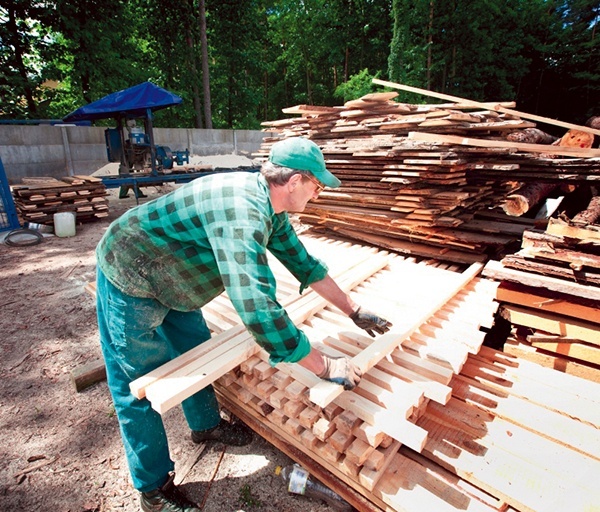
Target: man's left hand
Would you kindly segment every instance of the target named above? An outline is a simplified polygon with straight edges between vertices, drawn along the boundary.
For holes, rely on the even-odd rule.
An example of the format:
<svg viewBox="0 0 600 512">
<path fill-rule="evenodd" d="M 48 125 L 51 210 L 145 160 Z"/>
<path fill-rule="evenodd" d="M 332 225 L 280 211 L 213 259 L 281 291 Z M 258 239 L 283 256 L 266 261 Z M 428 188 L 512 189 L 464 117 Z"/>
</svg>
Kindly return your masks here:
<svg viewBox="0 0 600 512">
<path fill-rule="evenodd" d="M 374 331 L 380 334 L 384 334 L 386 332 L 392 327 L 392 323 L 385 319 L 369 311 L 359 307 L 350 317 L 358 327 L 365 330 L 371 337 L 375 337 Z"/>
</svg>

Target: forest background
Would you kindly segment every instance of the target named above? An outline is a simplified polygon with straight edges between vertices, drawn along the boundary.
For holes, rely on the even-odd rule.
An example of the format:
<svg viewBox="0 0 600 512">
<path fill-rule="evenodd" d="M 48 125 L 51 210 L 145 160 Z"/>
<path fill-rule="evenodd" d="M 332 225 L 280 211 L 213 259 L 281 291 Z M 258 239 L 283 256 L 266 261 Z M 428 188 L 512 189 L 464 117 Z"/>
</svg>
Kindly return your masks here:
<svg viewBox="0 0 600 512">
<path fill-rule="evenodd" d="M 376 90 L 370 81 L 375 77 L 479 101 L 515 101 L 519 110 L 581 125 L 598 111 L 600 92 L 599 0 L 118 0 L 0 0 L 0 122 L 41 119 L 60 119 L 77 108 L 111 93 L 148 80 L 183 97 L 183 104 L 156 113 L 155 126 L 174 127 L 258 129 L 262 121 L 284 118 L 283 108 L 299 104 L 336 105 Z M 425 99 L 403 91 L 397 100 L 416 104 Z"/>
</svg>

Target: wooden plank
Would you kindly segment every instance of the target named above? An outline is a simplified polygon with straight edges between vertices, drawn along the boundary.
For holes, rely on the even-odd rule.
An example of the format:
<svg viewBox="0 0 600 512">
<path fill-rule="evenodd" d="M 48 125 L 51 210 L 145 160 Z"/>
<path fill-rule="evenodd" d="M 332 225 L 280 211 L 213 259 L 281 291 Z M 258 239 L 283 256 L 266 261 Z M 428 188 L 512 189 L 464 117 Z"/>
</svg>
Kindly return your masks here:
<svg viewBox="0 0 600 512">
<path fill-rule="evenodd" d="M 304 466 L 313 475 L 362 512 L 381 512 L 380 506 L 385 511 L 422 512 L 424 506 L 437 512 L 453 512 L 459 507 L 466 512 L 493 512 L 499 510 L 494 504 L 494 498 L 472 487 L 466 482 L 456 477 L 452 477 L 441 468 L 428 467 L 414 463 L 404 455 L 398 455 L 396 451 L 397 445 L 390 445 L 389 451 L 390 455 L 385 462 L 385 466 L 373 480 L 374 490 L 370 492 L 354 478 L 343 471 L 344 459 L 334 461 L 324 458 L 323 447 L 315 448 L 300 442 L 298 437 L 292 435 L 276 423 L 266 421 L 251 409 L 240 404 L 230 390 L 217 385 L 217 391 L 224 406 L 250 426 L 270 443 Z"/>
<path fill-rule="evenodd" d="M 245 332 L 238 336 L 244 340 L 241 344 L 237 344 L 231 349 L 216 357 L 212 357 L 206 366 L 201 371 L 200 375 L 174 377 L 170 375 L 145 387 L 146 398 L 150 401 L 153 409 L 162 414 L 179 404 L 186 398 L 199 391 L 223 375 L 237 366 L 246 359 L 261 350 L 249 333 Z M 163 385 L 166 380 L 168 385 Z"/>
<path fill-rule="evenodd" d="M 573 504 L 566 509 L 575 510 L 592 510 L 597 502 L 597 491 L 594 480 L 586 477 L 591 474 L 599 474 L 600 462 L 594 459 L 586 458 L 579 453 L 504 420 L 487 416 L 481 419 L 482 411 L 454 399 L 434 414 L 430 411 L 417 423 L 429 431 L 428 440 L 423 453 L 429 458 L 475 485 L 497 497 L 521 511 L 564 510 L 555 508 L 555 503 L 567 496 Z"/>
<path fill-rule="evenodd" d="M 392 414 L 408 419 L 414 410 L 423 399 L 423 392 L 418 387 L 409 385 L 403 381 L 376 368 L 372 368 L 368 373 L 364 375 L 354 392 L 383 407 Z M 322 340 L 330 347 L 339 347 L 341 351 L 343 343 L 331 337 Z M 324 348 L 323 352 L 328 355 L 335 357 L 348 354 L 348 352 L 331 351 L 331 348 Z"/>
<path fill-rule="evenodd" d="M 424 323 L 438 310 L 483 269 L 483 264 L 473 264 L 462 274 L 457 274 L 457 279 L 452 288 L 443 291 L 432 307 L 423 314 L 407 329 L 400 333 L 391 331 L 379 337 L 366 349 L 352 359 L 355 364 L 365 373 L 395 349 Z M 322 381 L 310 389 L 310 400 L 323 408 L 343 392 L 343 386 L 326 381 Z"/>
<path fill-rule="evenodd" d="M 519 357 L 522 361 L 530 361 L 533 363 L 555 371 L 559 374 L 562 372 L 565 374 L 588 380 L 589 382 L 600 383 L 600 366 L 594 366 L 583 364 L 555 354 L 541 352 L 534 347 L 528 344 L 522 343 L 514 339 L 508 338 L 504 345 L 504 351 L 509 354 Z"/>
<path fill-rule="evenodd" d="M 545 276 L 506 267 L 500 262 L 496 260 L 489 260 L 482 271 L 484 276 L 500 280 L 504 279 L 534 287 L 544 288 L 560 292 L 569 295 L 573 295 L 589 299 L 600 301 L 600 288 L 587 286 L 557 278 Z"/>
<path fill-rule="evenodd" d="M 482 499 L 481 495 L 486 494 L 481 491 L 476 491 L 471 494 L 466 488 L 470 484 L 446 471 L 424 465 L 406 456 L 403 452 L 396 455 L 388 466 L 387 470 L 379 480 L 373 492 L 395 510 L 404 512 L 415 511 L 421 512 L 426 511 L 440 512 L 448 508 L 453 511 L 461 510 L 467 512 L 474 510 L 504 510 L 489 504 L 494 498 Z"/>
<path fill-rule="evenodd" d="M 498 417 L 503 418 L 528 430 L 539 433 L 545 437 L 552 439 L 581 453 L 594 458 L 600 461 L 600 437 L 596 426 L 576 421 L 567 416 L 511 394 L 506 397 L 503 392 L 499 397 L 498 392 L 502 390 L 462 375 L 455 378 L 452 384 L 453 390 L 453 396 L 488 412 Z"/>
<path fill-rule="evenodd" d="M 592 225 L 584 228 L 570 225 L 564 221 L 559 219 L 550 218 L 546 229 L 546 233 L 555 235 L 587 241 L 594 241 L 600 244 L 600 227 Z"/>
<path fill-rule="evenodd" d="M 592 301 L 579 301 L 574 297 L 538 288 L 526 286 L 511 282 L 506 281 L 501 283 L 497 290 L 496 299 L 500 302 L 515 304 L 537 310 L 554 313 L 576 318 L 585 318 L 593 321 L 597 320 L 600 324 L 600 304 Z"/>
<path fill-rule="evenodd" d="M 152 384 L 166 378 L 170 375 L 191 363 L 199 359 L 206 358 L 202 361 L 213 359 L 210 356 L 213 350 L 219 350 L 223 353 L 233 346 L 227 343 L 234 339 L 238 341 L 240 335 L 243 335 L 247 332 L 244 326 L 236 326 L 216 336 L 181 355 L 162 365 L 156 369 L 135 380 L 130 383 L 131 394 L 139 399 L 146 397 L 146 388 Z"/>
<path fill-rule="evenodd" d="M 383 451 L 382 458 L 382 462 L 377 469 L 373 469 L 363 466 L 360 470 L 358 477 L 361 484 L 369 491 L 373 491 L 389 466 L 391 465 L 394 458 L 401 446 L 400 442 L 394 441 L 390 446 Z"/>
<path fill-rule="evenodd" d="M 81 367 L 75 368 L 71 373 L 71 382 L 75 390 L 79 392 L 98 382 L 102 381 L 106 379 L 106 371 L 103 358 L 98 360 L 91 362 Z"/>
<path fill-rule="evenodd" d="M 544 350 L 571 357 L 578 360 L 585 361 L 598 365 L 600 364 L 600 348 L 582 343 L 572 342 L 531 341 L 531 345 Z"/>
<path fill-rule="evenodd" d="M 355 490 L 352 480 L 328 462 L 321 460 L 315 462 L 313 450 L 308 449 L 282 428 L 278 428 L 272 423 L 266 423 L 263 417 L 247 408 L 242 408 L 235 398 L 224 388 L 218 387 L 217 391 L 220 399 L 226 407 L 271 444 L 277 448 L 307 469 L 311 474 L 359 510 L 366 512 L 383 512 L 385 504 L 374 497 L 366 497 L 359 491 Z"/>
<path fill-rule="evenodd" d="M 376 366 L 380 368 L 388 373 L 408 382 L 422 391 L 427 398 L 434 400 L 440 403 L 447 403 L 451 395 L 451 391 L 449 387 L 441 383 L 441 380 L 450 380 L 447 378 L 442 378 L 439 382 L 417 371 L 413 371 L 391 362 L 384 358 Z M 363 349 L 370 343 L 370 339 L 360 334 L 349 332 L 343 332 L 339 334 L 340 338 L 350 343 L 357 343 L 358 347 Z"/>
<path fill-rule="evenodd" d="M 543 261 L 541 258 L 531 259 L 524 256 L 520 253 L 506 255 L 502 260 L 503 266 L 536 274 L 555 277 L 568 282 L 576 282 L 591 289 L 600 289 L 600 273 L 583 268 L 579 269 L 578 265 L 574 265 L 575 268 L 561 266 L 551 262 Z"/>
<path fill-rule="evenodd" d="M 560 413 L 568 417 L 600 428 L 600 386 L 583 379 L 563 374 L 551 368 L 546 368 L 525 359 L 515 357 L 507 353 L 494 350 L 488 347 L 483 347 L 480 353 L 471 357 L 460 374 L 474 379 L 496 389 L 499 397 L 510 394 Z"/>
<path fill-rule="evenodd" d="M 411 132 L 407 135 L 409 140 L 454 144 L 481 147 L 486 147 L 512 149 L 526 152 L 561 155 L 582 158 L 596 158 L 600 157 L 600 149 L 583 149 L 575 147 L 561 146 L 551 146 L 540 144 L 534 144 L 484 139 L 479 139 L 450 135 L 446 135 L 421 132 Z"/>
<path fill-rule="evenodd" d="M 573 318 L 540 311 L 536 310 L 532 310 L 518 306 L 507 304 L 502 307 L 504 313 L 508 314 L 507 319 L 513 324 L 525 326 L 562 336 L 584 341 L 600 347 L 600 331 L 597 324 Z"/>
</svg>

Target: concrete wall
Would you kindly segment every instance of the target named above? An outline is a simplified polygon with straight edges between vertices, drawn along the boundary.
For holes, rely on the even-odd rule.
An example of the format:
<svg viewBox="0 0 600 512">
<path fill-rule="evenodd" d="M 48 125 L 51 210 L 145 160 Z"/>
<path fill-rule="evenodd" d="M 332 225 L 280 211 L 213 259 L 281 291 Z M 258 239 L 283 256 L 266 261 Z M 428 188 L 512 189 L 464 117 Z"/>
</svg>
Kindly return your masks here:
<svg viewBox="0 0 600 512">
<path fill-rule="evenodd" d="M 10 184 L 19 184 L 23 177 L 36 177 L 47 176 L 59 178 L 64 176 L 81 174 L 88 175 L 109 163 L 108 161 L 103 127 L 0 125 L 0 155 Z M 203 156 L 229 154 L 239 154 L 249 156 L 260 148 L 262 139 L 270 134 L 265 132 L 248 130 L 218 130 L 154 128 L 155 144 L 166 146 L 173 150 L 182 150 L 189 149 L 191 155 Z"/>
</svg>

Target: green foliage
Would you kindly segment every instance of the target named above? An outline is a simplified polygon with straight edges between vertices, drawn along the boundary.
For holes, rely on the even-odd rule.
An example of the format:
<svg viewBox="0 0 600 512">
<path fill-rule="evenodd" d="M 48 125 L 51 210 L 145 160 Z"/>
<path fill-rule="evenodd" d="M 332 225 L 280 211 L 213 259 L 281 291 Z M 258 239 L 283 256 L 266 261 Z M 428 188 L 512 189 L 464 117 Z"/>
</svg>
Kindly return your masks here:
<svg viewBox="0 0 600 512">
<path fill-rule="evenodd" d="M 259 508 L 263 506 L 263 502 L 253 494 L 251 489 L 249 485 L 245 484 L 240 489 L 240 494 L 239 501 L 242 507 Z"/>
<path fill-rule="evenodd" d="M 46 27 L 51 14 L 51 8 L 27 0 L 4 2 L 0 7 L 0 117 L 7 118 L 36 118 L 44 115 L 44 108 L 48 100 L 43 92 L 39 90 L 43 78 L 38 71 L 44 67 L 43 56 L 44 49 L 47 44 L 46 38 L 48 33 Z"/>
<path fill-rule="evenodd" d="M 374 75 L 370 74 L 368 69 L 364 69 L 357 74 L 350 77 L 348 81 L 341 84 L 335 90 L 335 96 L 345 102 L 350 100 L 359 98 L 370 93 L 381 91 L 379 87 L 372 83 L 373 78 L 379 78 L 380 73 L 379 72 Z"/>
<path fill-rule="evenodd" d="M 393 0 L 394 32 L 388 65 L 390 80 L 480 101 L 516 101 L 522 110 L 583 124 L 598 105 L 600 79 L 597 28 L 600 18 L 600 5 L 590 0 L 490 0 L 471 2 L 452 0 L 448 2 Z M 408 93 L 401 93 L 400 100 L 418 102 L 420 98 Z"/>
<path fill-rule="evenodd" d="M 388 80 L 471 99 L 489 101 L 516 100 L 520 110 L 583 124 L 596 111 L 600 94 L 600 46 L 598 32 L 600 5 L 595 0 L 474 0 L 470 2 L 430 0 L 205 0 L 208 38 L 208 58 L 212 120 L 214 128 L 258 129 L 262 121 L 282 118 L 282 108 L 298 104 L 334 105 L 379 90 L 368 82 L 386 72 Z M 31 0 L 9 0 L 0 5 L 0 118 L 61 118 L 82 105 L 119 90 L 149 80 L 183 97 L 183 105 L 156 113 L 155 126 L 200 127 L 204 119 L 203 104 L 202 47 L 200 33 L 199 0 L 51 0 L 42 3 Z M 398 100 L 409 102 L 434 101 L 401 91 Z"/>
</svg>

